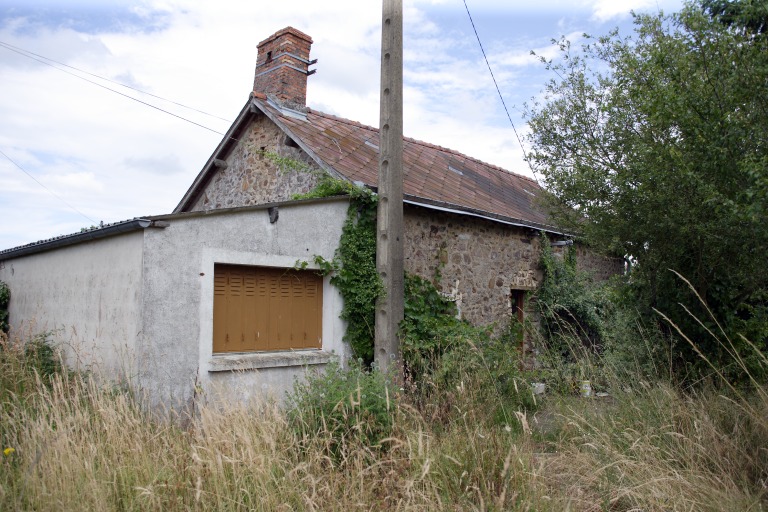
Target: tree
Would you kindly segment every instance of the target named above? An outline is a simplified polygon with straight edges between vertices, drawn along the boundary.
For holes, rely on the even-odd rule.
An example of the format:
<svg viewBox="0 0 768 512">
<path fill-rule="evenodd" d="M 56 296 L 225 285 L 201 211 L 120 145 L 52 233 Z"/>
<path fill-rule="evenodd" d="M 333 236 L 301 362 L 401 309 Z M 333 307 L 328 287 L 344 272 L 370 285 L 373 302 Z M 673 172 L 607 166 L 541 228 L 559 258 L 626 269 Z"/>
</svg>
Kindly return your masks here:
<svg viewBox="0 0 768 512">
<path fill-rule="evenodd" d="M 591 39 L 577 51 L 564 39 L 559 42 L 562 58 L 544 63 L 557 77 L 546 85 L 544 98 L 525 109 L 531 130 L 529 158 L 552 195 L 549 202 L 554 214 L 567 226 L 578 230 L 594 246 L 637 261 L 630 283 L 644 315 L 654 316 L 653 307 L 669 316 L 714 359 L 725 365 L 732 364 L 726 348 L 705 331 L 714 323 L 673 269 L 689 279 L 733 341 L 739 332 L 764 348 L 768 334 L 768 215 L 768 38 L 737 23 L 725 23 L 700 3 L 688 3 L 677 15 L 635 15 L 635 34 L 625 38 L 616 31 L 598 39 Z M 679 363 L 691 364 L 698 359 L 692 352 L 682 352 Z M 684 310 L 681 303 L 703 322 L 703 327 Z"/>
<path fill-rule="evenodd" d="M 736 28 L 754 34 L 765 34 L 768 30 L 768 2 L 765 0 L 742 0 L 738 1 L 730 0 L 701 0 L 701 5 L 704 12 L 717 21 L 729 27 Z"/>
</svg>

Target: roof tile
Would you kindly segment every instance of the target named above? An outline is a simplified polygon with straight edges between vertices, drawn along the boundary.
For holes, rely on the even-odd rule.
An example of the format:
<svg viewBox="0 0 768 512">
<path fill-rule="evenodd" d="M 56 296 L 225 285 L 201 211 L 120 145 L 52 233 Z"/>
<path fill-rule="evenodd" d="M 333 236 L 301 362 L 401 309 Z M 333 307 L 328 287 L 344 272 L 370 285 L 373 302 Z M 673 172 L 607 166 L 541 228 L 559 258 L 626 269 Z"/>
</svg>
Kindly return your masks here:
<svg viewBox="0 0 768 512">
<path fill-rule="evenodd" d="M 404 136 L 403 157 L 404 177 L 403 189 L 405 194 L 456 207 L 521 221 L 538 226 L 552 226 L 552 221 L 544 210 L 534 201 L 543 191 L 532 179 L 483 162 L 452 150 Z M 261 109 L 266 110 L 311 149 L 318 158 L 351 181 L 361 181 L 371 187 L 377 187 L 379 138 L 378 129 L 308 108 L 306 120 L 287 116 L 257 97 L 256 102 Z"/>
</svg>

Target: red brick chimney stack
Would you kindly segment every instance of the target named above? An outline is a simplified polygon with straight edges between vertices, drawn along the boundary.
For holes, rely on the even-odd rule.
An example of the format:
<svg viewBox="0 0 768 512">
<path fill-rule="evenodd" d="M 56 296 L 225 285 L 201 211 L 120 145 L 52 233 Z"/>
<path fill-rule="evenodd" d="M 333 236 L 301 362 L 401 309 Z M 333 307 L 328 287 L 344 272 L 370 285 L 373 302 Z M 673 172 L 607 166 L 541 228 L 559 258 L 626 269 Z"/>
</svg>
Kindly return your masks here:
<svg viewBox="0 0 768 512">
<path fill-rule="evenodd" d="M 254 92 L 264 93 L 272 99 L 289 108 L 304 110 L 306 106 L 307 77 L 315 72 L 308 67 L 315 64 L 317 59 L 309 61 L 310 49 L 313 41 L 311 37 L 291 27 L 287 27 L 277 32 L 258 44 L 258 51 L 254 83 Z"/>
</svg>

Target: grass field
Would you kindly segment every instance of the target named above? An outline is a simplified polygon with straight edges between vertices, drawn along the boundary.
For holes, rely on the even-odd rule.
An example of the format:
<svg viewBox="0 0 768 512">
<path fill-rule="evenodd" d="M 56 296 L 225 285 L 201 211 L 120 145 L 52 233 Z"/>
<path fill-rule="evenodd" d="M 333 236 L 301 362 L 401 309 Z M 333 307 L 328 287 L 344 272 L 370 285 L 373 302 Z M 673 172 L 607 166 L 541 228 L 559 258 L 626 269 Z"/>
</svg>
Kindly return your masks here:
<svg viewBox="0 0 768 512">
<path fill-rule="evenodd" d="M 367 421 L 376 421 L 360 411 L 347 415 L 341 429 L 327 421 L 308 423 L 274 404 L 262 403 L 202 406 L 194 418 L 171 415 L 161 418 L 147 414 L 128 391 L 101 387 L 86 376 L 70 374 L 58 367 L 50 354 L 40 354 L 4 340 L 0 354 L 0 510 L 346 510 L 699 511 L 758 511 L 768 508 L 768 389 L 755 385 L 745 391 L 714 385 L 691 392 L 666 381 L 613 382 L 608 398 L 583 399 L 576 392 L 539 396 L 534 412 L 512 411 L 513 422 L 503 423 L 489 415 L 487 392 L 468 374 L 460 379 L 461 385 L 436 391 L 430 398 L 448 406 L 432 407 L 408 393 L 386 397 L 387 437 L 371 444 Z M 356 388 L 340 402 L 359 400 L 360 386 Z M 355 411 L 341 402 L 333 411 Z"/>
</svg>

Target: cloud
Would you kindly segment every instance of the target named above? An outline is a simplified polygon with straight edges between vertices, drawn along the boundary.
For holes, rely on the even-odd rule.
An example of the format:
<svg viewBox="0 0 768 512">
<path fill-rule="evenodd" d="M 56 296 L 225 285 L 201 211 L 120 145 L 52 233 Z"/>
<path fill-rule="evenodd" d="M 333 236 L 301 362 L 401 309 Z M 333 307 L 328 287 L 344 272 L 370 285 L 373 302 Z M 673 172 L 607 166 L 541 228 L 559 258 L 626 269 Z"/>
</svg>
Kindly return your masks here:
<svg viewBox="0 0 768 512">
<path fill-rule="evenodd" d="M 124 163 L 129 169 L 154 174 L 170 175 L 178 173 L 185 170 L 178 156 L 174 154 L 167 154 L 159 157 L 139 157 L 131 156 L 124 159 Z"/>
<path fill-rule="evenodd" d="M 592 5 L 593 11 L 593 19 L 601 22 L 605 22 L 619 18 L 626 18 L 630 16 L 630 12 L 643 10 L 657 6 L 658 2 L 654 0 L 595 0 Z"/>
<path fill-rule="evenodd" d="M 127 1 L 86 1 L 60 2 L 47 0 L 12 1 L 0 9 L 0 22 L 14 24 L 14 32 L 26 35 L 33 34 L 40 30 L 51 29 L 69 29 L 85 34 L 97 34 L 107 32 L 130 31 L 153 31 L 166 29 L 170 13 L 165 10 L 153 9 Z"/>
<path fill-rule="evenodd" d="M 355 0 L 295 0 L 291 4 L 245 0 L 202 2 L 195 0 L 69 0 L 11 0 L 0 7 L 0 40 L 89 72 L 131 85 L 184 105 L 233 120 L 247 100 L 252 85 L 257 42 L 290 25 L 313 37 L 312 58 L 318 58 L 317 73 L 309 77 L 308 104 L 314 108 L 377 127 L 378 121 L 381 3 Z M 170 213 L 223 137 L 0 47 L 3 93 L 0 97 L 0 148 L 72 205 L 92 219 L 112 222 L 140 215 Z M 520 150 L 487 69 L 462 3 L 451 0 L 405 0 L 405 129 L 408 136 L 450 148 L 503 167 L 525 172 Z M 536 94 L 545 80 L 540 67 L 530 65 L 529 49 L 549 56 L 547 42 L 564 31 L 581 33 L 596 25 L 591 15 L 610 16 L 609 3 L 554 0 L 526 3 L 497 0 L 467 0 L 500 87 L 518 130 L 525 130 L 515 106 Z M 0 249 L 78 229 L 89 222 L 0 157 L 0 215 L 5 221 L 0 233 Z M 222 133 L 230 123 L 85 75 L 90 79 Z"/>
</svg>

